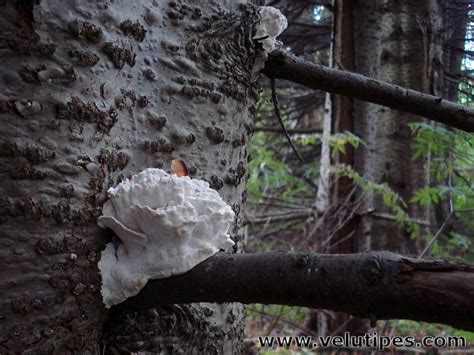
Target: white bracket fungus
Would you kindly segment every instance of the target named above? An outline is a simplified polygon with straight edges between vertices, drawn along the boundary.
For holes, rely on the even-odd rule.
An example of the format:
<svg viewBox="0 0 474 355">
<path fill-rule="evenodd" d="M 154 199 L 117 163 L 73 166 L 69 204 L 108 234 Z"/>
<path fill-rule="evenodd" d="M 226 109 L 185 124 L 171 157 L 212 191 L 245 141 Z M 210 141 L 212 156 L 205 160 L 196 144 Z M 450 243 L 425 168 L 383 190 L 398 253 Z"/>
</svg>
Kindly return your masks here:
<svg viewBox="0 0 474 355">
<path fill-rule="evenodd" d="M 163 170 L 149 168 L 120 183 L 117 187 L 108 189 L 109 199 L 103 206 L 103 214 L 98 221 L 99 226 L 112 229 L 121 241 L 116 248 L 112 242 L 107 245 L 98 264 L 102 279 L 102 294 L 105 305 L 109 308 L 138 293 L 150 279 L 164 278 L 185 273 L 220 250 L 226 250 L 234 244 L 227 233 L 234 219 L 234 212 L 222 199 L 216 191 L 210 188 L 207 182 L 185 176 L 170 175 Z"/>
<path fill-rule="evenodd" d="M 278 41 L 276 38 L 287 28 L 288 24 L 286 17 L 277 9 L 273 7 L 269 6 L 261 6 L 259 9 L 259 14 L 261 19 L 256 28 L 256 33 L 253 38 L 255 40 L 259 40 L 261 43 L 266 54 L 282 47 L 282 42 Z"/>
<path fill-rule="evenodd" d="M 252 70 L 252 81 L 255 80 L 257 73 L 262 69 L 263 69 L 269 53 L 282 47 L 282 42 L 275 39 L 287 28 L 288 24 L 286 17 L 276 8 L 269 6 L 261 6 L 259 9 L 260 21 L 256 27 L 256 32 L 253 39 L 260 42 L 263 48 L 263 53 L 257 57 Z"/>
</svg>

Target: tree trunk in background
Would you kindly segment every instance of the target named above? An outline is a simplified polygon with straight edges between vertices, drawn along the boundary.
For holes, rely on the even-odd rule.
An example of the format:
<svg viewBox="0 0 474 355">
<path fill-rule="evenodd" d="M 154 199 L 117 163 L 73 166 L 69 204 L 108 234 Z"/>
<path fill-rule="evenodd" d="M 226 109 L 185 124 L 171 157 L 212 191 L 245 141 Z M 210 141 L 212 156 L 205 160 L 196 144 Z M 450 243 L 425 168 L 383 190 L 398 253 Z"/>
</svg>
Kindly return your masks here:
<svg viewBox="0 0 474 355">
<path fill-rule="evenodd" d="M 323 115 L 323 130 L 321 144 L 321 154 L 319 163 L 320 167 L 319 168 L 318 189 L 315 204 L 317 214 L 321 218 L 330 205 L 330 169 L 331 161 L 330 142 L 332 114 L 332 102 L 330 93 L 326 93 L 325 98 Z"/>
<path fill-rule="evenodd" d="M 338 0 L 335 4 L 336 13 L 335 20 L 334 66 L 343 69 L 432 94 L 438 94 L 442 84 L 442 57 L 443 34 L 442 9 L 436 0 L 416 1 L 412 0 L 392 1 L 371 0 L 367 1 Z M 378 183 L 386 182 L 407 202 L 419 188 L 429 185 L 428 161 L 413 160 L 412 138 L 408 123 L 423 121 L 419 117 L 334 94 L 333 105 L 333 132 L 354 132 L 368 145 L 354 149 L 346 146 L 346 154 L 338 156 L 334 163 L 352 166 L 361 176 Z M 340 253 L 374 250 L 388 250 L 416 256 L 421 240 L 413 240 L 397 225 L 382 201 L 381 197 L 369 192 L 364 201 L 362 210 L 338 232 L 333 240 L 333 252 Z M 368 321 L 341 313 L 332 313 L 325 328 L 331 334 L 344 332 L 359 333 L 367 331 L 369 326 Z M 353 186 L 351 179 L 342 177 L 335 180 L 332 197 L 333 203 L 345 201 Z M 428 231 L 430 220 L 429 207 L 410 205 L 409 215 L 423 223 L 422 230 Z M 317 311 L 312 312 L 306 327 L 318 331 L 322 328 Z M 352 231 L 356 231 L 355 237 L 347 238 Z"/>
<path fill-rule="evenodd" d="M 354 0 L 338 0 L 336 3 L 337 7 L 335 19 L 335 24 L 334 67 L 352 72 L 356 71 L 355 64 L 355 48 L 354 29 L 355 21 L 360 20 L 354 18 L 354 13 L 353 8 L 354 4 Z M 338 133 L 347 132 L 354 133 L 354 117 L 353 113 L 355 100 L 349 97 L 334 95 L 333 106 L 333 121 L 334 133 Z M 368 327 L 368 321 L 364 319 L 353 317 L 347 314 L 338 312 L 333 312 L 332 317 L 328 317 L 328 328 L 330 334 L 342 334 L 348 330 L 352 334 L 361 334 L 367 331 Z M 335 245 L 332 252 L 345 254 L 356 252 L 355 240 L 354 236 L 348 238 L 357 226 L 357 220 L 352 218 L 336 233 L 333 243 Z M 333 191 L 333 203 L 342 203 L 347 200 L 352 203 L 354 196 L 350 196 L 354 185 L 352 180 L 347 177 L 340 177 L 335 180 Z M 346 144 L 346 154 L 338 154 L 335 164 L 345 164 L 349 166 L 354 166 L 355 150 L 351 145 Z"/>
<path fill-rule="evenodd" d="M 166 307 L 133 314 L 108 314 L 102 304 L 97 264 L 108 233 L 95 225 L 108 189 L 130 175 L 149 167 L 168 168 L 172 159 L 179 158 L 185 161 L 192 177 L 206 179 L 234 209 L 237 217 L 231 235 L 239 243 L 242 236 L 239 213 L 245 197 L 244 181 L 247 175 L 247 144 L 252 124 L 256 94 L 249 80 L 254 58 L 251 30 L 256 19 L 254 6 L 239 6 L 240 1 L 206 0 L 188 6 L 181 2 L 61 2 L 43 1 L 13 1 L 0 7 L 0 42 L 3 92 L 0 97 L 2 124 L 0 147 L 1 175 L 0 304 L 0 353 L 33 353 L 31 354 L 136 351 L 203 353 L 236 353 L 241 351 L 243 333 L 242 306 L 205 304 Z"/>
<path fill-rule="evenodd" d="M 428 93 L 438 92 L 442 81 L 442 55 L 443 33 L 442 10 L 437 0 L 372 1 L 355 1 L 353 5 L 354 30 L 355 72 Z M 355 162 L 355 170 L 368 179 L 378 183 L 385 182 L 406 201 L 410 200 L 416 191 L 430 182 L 428 167 L 429 161 L 413 160 L 413 140 L 407 123 L 423 121 L 418 117 L 365 102 L 355 101 L 354 106 L 355 133 L 363 139 L 368 146 L 356 149 Z M 410 239 L 409 235 L 395 224 L 390 212 L 384 205 L 381 198 L 372 193 L 368 193 L 365 199 L 361 217 L 356 236 L 358 251 L 375 250 L 386 250 L 395 251 L 408 255 L 417 255 L 422 241 Z M 410 203 L 409 215 L 422 223 L 422 234 L 429 226 L 429 208 Z"/>
<path fill-rule="evenodd" d="M 353 0 L 336 0 L 335 6 L 334 33 L 333 66 L 336 68 L 353 72 L 355 71 L 354 57 L 355 53 L 354 44 L 354 33 Z M 333 95 L 333 133 L 349 132 L 354 133 L 354 120 L 353 115 L 354 103 L 354 99 L 345 96 Z M 351 179 L 347 177 L 340 177 L 335 180 L 332 197 L 335 203 L 345 201 L 353 187 L 353 183 Z M 353 245 L 353 238 L 349 238 L 344 242 L 339 242 L 348 235 L 353 227 L 349 222 L 334 238 L 334 244 L 338 243 L 334 250 L 335 253 L 351 253 L 355 251 Z M 346 143 L 346 154 L 338 154 L 335 164 L 345 164 L 351 166 L 354 164 L 354 148 Z"/>
<path fill-rule="evenodd" d="M 444 57 L 445 77 L 448 78 L 444 81 L 443 90 L 443 97 L 457 103 L 458 95 L 458 82 L 459 78 L 462 74 L 461 66 L 464 56 L 466 31 L 467 27 L 469 11 L 469 1 L 459 0 L 444 0 L 442 3 L 444 8 L 443 15 L 443 19 L 445 24 L 446 34 L 446 44 L 443 51 Z"/>
<path fill-rule="evenodd" d="M 458 85 L 462 75 L 461 65 L 464 55 L 464 48 L 469 9 L 469 1 L 453 1 L 443 0 L 443 13 L 444 27 L 446 31 L 445 38 L 445 44 L 443 50 L 443 54 L 444 74 L 442 92 L 436 92 L 435 94 L 454 102 L 458 102 Z M 452 196 L 449 194 L 434 206 L 434 212 L 432 215 L 432 224 L 436 229 L 441 227 L 451 213 L 453 208 Z M 452 185 L 452 177 L 449 173 L 448 176 L 443 182 L 434 182 L 435 185 L 439 184 Z M 453 160 L 450 152 L 446 152 L 446 160 Z"/>
<path fill-rule="evenodd" d="M 334 24 L 333 67 L 354 72 L 354 35 L 353 0 L 336 0 L 334 4 L 335 13 L 334 18 Z M 339 334 L 349 331 L 354 334 L 362 332 L 367 329 L 368 322 L 362 319 L 353 317 L 345 313 L 313 310 L 306 323 L 306 327 L 315 331 L 320 335 Z M 353 116 L 354 98 L 337 95 L 332 95 L 332 133 L 349 132 L 354 132 L 354 120 Z M 347 254 L 355 252 L 354 237 L 348 237 L 356 227 L 354 220 L 350 219 L 335 235 L 331 242 L 332 247 L 331 252 Z M 338 177 L 332 186 L 331 199 L 333 204 L 342 203 L 348 199 L 351 199 L 350 195 L 354 184 L 349 177 Z M 337 154 L 334 164 L 344 164 L 354 166 L 354 148 L 347 143 L 345 154 Z"/>
</svg>

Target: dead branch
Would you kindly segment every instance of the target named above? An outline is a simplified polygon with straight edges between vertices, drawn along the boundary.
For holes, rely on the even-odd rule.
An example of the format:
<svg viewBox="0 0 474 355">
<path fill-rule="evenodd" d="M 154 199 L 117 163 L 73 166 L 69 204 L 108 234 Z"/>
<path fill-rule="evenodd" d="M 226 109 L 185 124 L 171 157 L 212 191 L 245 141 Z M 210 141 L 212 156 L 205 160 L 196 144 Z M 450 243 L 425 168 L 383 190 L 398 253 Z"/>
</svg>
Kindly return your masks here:
<svg viewBox="0 0 474 355">
<path fill-rule="evenodd" d="M 312 63 L 304 60 L 280 50 L 270 53 L 264 71 L 268 76 L 291 81 L 311 88 L 351 97 L 389 107 L 398 110 L 422 116 L 458 129 L 474 133 L 474 108 L 465 106 L 430 95 L 364 76 L 359 74 L 343 71 Z"/>
<path fill-rule="evenodd" d="M 131 309 L 143 309 L 165 304 L 205 302 L 225 303 L 230 302 L 274 304 L 309 307 L 344 312 L 369 319 L 407 319 L 448 324 L 461 329 L 474 330 L 474 266 L 446 261 L 420 260 L 386 252 L 377 252 L 353 254 L 314 254 L 277 252 L 247 254 L 216 254 L 185 274 L 170 278 L 150 281 L 140 293 L 117 307 Z"/>
</svg>

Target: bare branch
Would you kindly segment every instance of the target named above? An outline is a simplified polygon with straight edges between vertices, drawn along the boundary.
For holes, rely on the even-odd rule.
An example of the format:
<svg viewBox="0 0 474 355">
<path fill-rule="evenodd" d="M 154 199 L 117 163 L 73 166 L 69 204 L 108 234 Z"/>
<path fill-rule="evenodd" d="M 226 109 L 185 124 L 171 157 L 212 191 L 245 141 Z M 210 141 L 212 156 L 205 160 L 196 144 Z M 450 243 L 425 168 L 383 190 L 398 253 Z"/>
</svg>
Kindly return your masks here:
<svg viewBox="0 0 474 355">
<path fill-rule="evenodd" d="M 385 106 L 402 111 L 422 116 L 449 126 L 469 132 L 474 132 L 474 109 L 437 97 L 374 79 L 358 74 L 335 69 L 311 63 L 278 49 L 270 54 L 263 72 L 269 76 L 288 80 L 312 88 L 351 97 Z"/>
<path fill-rule="evenodd" d="M 474 330 L 474 266 L 445 261 L 420 260 L 386 252 L 332 255 L 277 252 L 248 254 L 218 254 L 208 259 L 187 273 L 176 277 L 150 281 L 140 293 L 117 307 L 128 309 L 145 309 L 158 305 L 180 303 L 209 302 L 223 303 L 228 302 L 259 303 L 301 306 L 339 311 L 370 319 L 407 319 L 448 324 L 461 329 Z"/>
</svg>

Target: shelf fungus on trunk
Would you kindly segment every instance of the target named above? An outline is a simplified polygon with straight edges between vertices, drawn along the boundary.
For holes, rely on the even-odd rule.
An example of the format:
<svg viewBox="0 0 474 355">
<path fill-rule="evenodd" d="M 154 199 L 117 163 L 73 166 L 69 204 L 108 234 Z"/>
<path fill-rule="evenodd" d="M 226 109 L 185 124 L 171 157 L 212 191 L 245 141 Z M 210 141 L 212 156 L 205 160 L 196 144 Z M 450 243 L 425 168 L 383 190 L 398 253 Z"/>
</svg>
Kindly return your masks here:
<svg viewBox="0 0 474 355">
<path fill-rule="evenodd" d="M 168 173 L 160 169 L 149 168 L 120 183 L 117 187 L 108 189 L 109 198 L 103 206 L 103 214 L 98 221 L 99 226 L 112 229 L 121 241 L 118 245 L 108 243 L 98 264 L 102 279 L 102 294 L 105 305 L 109 308 L 138 293 L 150 279 L 164 278 L 185 273 L 220 250 L 226 250 L 234 245 L 227 233 L 234 219 L 234 212 L 222 199 L 216 191 L 210 188 L 207 182 L 200 180 Z"/>
<path fill-rule="evenodd" d="M 260 18 L 259 22 L 256 26 L 256 32 L 252 40 L 259 42 L 262 47 L 262 51 L 257 57 L 254 64 L 251 77 L 252 81 L 256 79 L 257 75 L 264 67 L 269 53 L 282 47 L 282 42 L 276 39 L 287 27 L 288 23 L 286 17 L 276 8 L 269 6 L 261 6 L 258 10 Z"/>
</svg>

